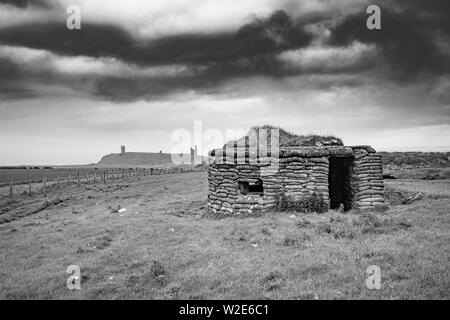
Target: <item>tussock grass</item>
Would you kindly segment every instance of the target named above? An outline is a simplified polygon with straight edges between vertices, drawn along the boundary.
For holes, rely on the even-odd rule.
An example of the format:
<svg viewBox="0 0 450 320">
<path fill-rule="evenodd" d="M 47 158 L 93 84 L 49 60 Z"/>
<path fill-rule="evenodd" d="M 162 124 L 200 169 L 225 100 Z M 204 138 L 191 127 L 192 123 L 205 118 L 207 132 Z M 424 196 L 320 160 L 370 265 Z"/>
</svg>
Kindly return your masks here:
<svg viewBox="0 0 450 320">
<path fill-rule="evenodd" d="M 294 214 L 286 212 L 270 212 L 257 217 L 211 219 L 207 217 L 205 204 L 207 185 L 205 173 L 197 172 L 153 177 L 89 190 L 63 189 L 55 197 L 71 196 L 61 205 L 51 206 L 37 213 L 0 225 L 0 299 L 264 299 L 448 299 L 450 290 L 448 278 L 449 270 L 449 181 L 388 181 L 388 187 L 403 192 L 414 192 L 419 189 L 428 196 L 410 205 L 391 205 L 388 211 L 359 213 L 352 211 L 342 215 L 331 211 L 320 214 Z M 80 265 L 82 290 L 72 291 L 66 288 L 66 267 L 72 264 Z M 381 267 L 382 289 L 375 292 L 366 288 L 366 270 L 371 264 Z M 38 204 L 37 199 L 21 203 L 19 198 L 17 212 Z M 128 210 L 122 214 L 111 212 L 108 207 L 115 208 L 119 206 Z M 73 206 L 80 208 L 80 214 L 73 214 Z"/>
<path fill-rule="evenodd" d="M 293 199 L 284 195 L 281 196 L 280 203 L 281 210 L 285 211 L 289 211 L 305 213 L 311 213 L 313 212 L 318 213 L 322 213 L 328 210 L 328 206 L 324 201 L 321 195 L 314 193 L 311 196 L 299 199 Z"/>
</svg>

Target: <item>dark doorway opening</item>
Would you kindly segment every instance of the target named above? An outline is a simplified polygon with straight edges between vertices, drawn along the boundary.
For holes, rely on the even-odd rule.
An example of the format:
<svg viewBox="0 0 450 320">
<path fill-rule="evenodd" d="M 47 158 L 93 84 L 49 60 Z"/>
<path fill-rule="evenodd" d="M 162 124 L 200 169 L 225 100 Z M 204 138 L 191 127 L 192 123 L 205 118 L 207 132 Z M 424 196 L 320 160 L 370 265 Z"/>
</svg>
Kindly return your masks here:
<svg viewBox="0 0 450 320">
<path fill-rule="evenodd" d="M 349 157 L 329 157 L 329 176 L 328 180 L 329 184 L 330 208 L 335 209 L 339 208 L 340 204 L 344 204 L 344 210 L 347 211 L 352 209 L 353 199 L 354 194 L 352 186 L 352 174 L 354 163 L 353 158 Z"/>
</svg>

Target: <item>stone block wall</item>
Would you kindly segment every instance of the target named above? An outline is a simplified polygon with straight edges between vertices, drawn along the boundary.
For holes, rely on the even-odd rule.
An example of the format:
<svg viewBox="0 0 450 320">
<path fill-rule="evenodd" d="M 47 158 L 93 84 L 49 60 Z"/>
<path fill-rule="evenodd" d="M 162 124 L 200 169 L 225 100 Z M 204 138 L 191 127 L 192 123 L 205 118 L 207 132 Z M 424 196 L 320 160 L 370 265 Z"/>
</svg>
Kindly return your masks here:
<svg viewBox="0 0 450 320">
<path fill-rule="evenodd" d="M 261 174 L 261 168 L 268 165 L 254 164 L 216 164 L 214 163 L 209 165 L 208 170 L 209 191 L 208 200 L 208 207 L 210 211 L 214 213 L 233 214 L 248 214 L 259 211 L 264 211 L 272 209 L 276 206 L 276 188 L 269 178 L 267 181 Z M 239 182 L 255 182 L 260 179 L 263 181 L 264 195 L 247 195 L 241 194 L 239 187 Z"/>
<path fill-rule="evenodd" d="M 327 207 L 329 203 L 328 178 L 329 162 L 326 157 L 314 158 L 289 157 L 280 159 L 280 166 L 278 174 L 278 184 L 282 191 L 284 197 L 284 201 L 297 201 L 309 197 L 314 193 L 322 198 Z"/>
<path fill-rule="evenodd" d="M 355 182 L 354 184 L 355 192 L 355 208 L 360 209 L 371 209 L 379 205 L 384 205 L 384 186 L 383 179 L 382 158 L 382 154 L 364 152 L 356 155 L 355 157 L 353 178 Z"/>
<path fill-rule="evenodd" d="M 286 201 L 297 201 L 315 194 L 322 198 L 327 207 L 329 203 L 328 182 L 328 158 L 307 158 L 292 157 L 280 159 L 278 170 L 273 170 L 269 164 L 219 164 L 213 163 L 209 165 L 208 174 L 209 187 L 208 206 L 213 213 L 236 214 L 246 214 L 258 211 L 265 211 L 275 208 L 281 200 Z M 239 186 L 239 182 L 255 182 L 260 179 L 263 183 L 264 195 L 242 195 Z"/>
<path fill-rule="evenodd" d="M 384 197 L 383 176 L 381 156 L 368 146 L 333 148 L 328 149 L 322 148 L 297 149 L 284 151 L 275 166 L 269 162 L 259 163 L 248 163 L 248 157 L 237 153 L 232 157 L 223 156 L 227 163 L 223 163 L 222 160 L 212 161 L 208 167 L 208 178 L 209 184 L 208 207 L 210 212 L 225 214 L 248 214 L 259 211 L 267 211 L 280 205 L 280 201 L 297 202 L 315 195 L 319 197 L 326 207 L 330 207 L 330 187 L 329 183 L 330 157 L 343 157 L 350 160 L 347 173 L 349 178 L 348 182 L 342 185 L 345 196 L 342 201 L 345 205 L 345 209 L 368 209 L 384 204 Z M 239 186 L 240 182 L 254 183 L 261 180 L 264 190 L 262 195 L 242 194 Z M 215 159 L 223 159 L 221 155 Z"/>
</svg>

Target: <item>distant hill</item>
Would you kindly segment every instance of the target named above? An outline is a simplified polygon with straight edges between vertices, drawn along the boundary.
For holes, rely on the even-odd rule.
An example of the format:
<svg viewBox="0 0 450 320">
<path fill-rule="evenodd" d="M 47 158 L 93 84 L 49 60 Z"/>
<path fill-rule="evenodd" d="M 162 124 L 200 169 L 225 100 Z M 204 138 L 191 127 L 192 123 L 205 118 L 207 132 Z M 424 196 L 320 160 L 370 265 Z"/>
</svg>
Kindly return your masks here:
<svg viewBox="0 0 450 320">
<path fill-rule="evenodd" d="M 401 167 L 405 168 L 409 167 L 418 168 L 443 167 L 450 167 L 450 152 L 380 152 L 383 156 L 383 161 L 384 165 L 396 167 Z"/>
<path fill-rule="evenodd" d="M 179 163 L 173 163 L 172 158 L 172 154 L 168 153 L 125 152 L 124 154 L 119 153 L 115 153 L 103 156 L 101 160 L 97 164 L 98 167 L 166 167 L 175 166 Z M 183 164 L 187 165 L 191 164 L 190 154 L 183 154 L 182 157 Z M 195 158 L 196 163 L 201 163 L 202 159 L 201 155 Z M 180 157 L 182 155 L 175 155 L 176 157 Z"/>
</svg>

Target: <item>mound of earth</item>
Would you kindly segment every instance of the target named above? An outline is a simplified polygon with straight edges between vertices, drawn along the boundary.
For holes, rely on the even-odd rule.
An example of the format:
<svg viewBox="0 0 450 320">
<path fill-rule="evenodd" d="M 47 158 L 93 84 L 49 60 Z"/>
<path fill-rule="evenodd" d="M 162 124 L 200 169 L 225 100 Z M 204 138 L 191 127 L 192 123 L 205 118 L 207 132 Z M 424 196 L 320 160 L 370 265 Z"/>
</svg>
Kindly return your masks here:
<svg viewBox="0 0 450 320">
<path fill-rule="evenodd" d="M 256 146 L 258 140 L 257 136 L 261 137 L 261 130 L 267 130 L 268 145 L 270 145 L 272 129 L 278 129 L 279 139 L 279 143 L 280 147 L 299 146 L 344 146 L 343 141 L 339 138 L 329 135 L 328 136 L 322 135 L 311 134 L 307 135 L 298 135 L 281 128 L 269 125 L 260 126 L 252 127 L 247 134 L 243 137 L 237 140 L 228 142 L 224 147 L 232 147 L 236 142 L 238 146 L 243 146 L 248 136 L 248 143 L 249 147 Z"/>
</svg>

